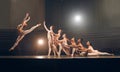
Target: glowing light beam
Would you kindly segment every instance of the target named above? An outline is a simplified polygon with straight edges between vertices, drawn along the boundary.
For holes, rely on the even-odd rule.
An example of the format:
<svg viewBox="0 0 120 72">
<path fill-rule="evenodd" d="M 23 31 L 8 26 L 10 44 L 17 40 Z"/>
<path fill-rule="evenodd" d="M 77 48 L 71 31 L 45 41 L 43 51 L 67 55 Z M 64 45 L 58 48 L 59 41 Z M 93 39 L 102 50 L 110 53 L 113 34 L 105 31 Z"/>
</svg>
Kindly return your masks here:
<svg viewBox="0 0 120 72">
<path fill-rule="evenodd" d="M 37 43 L 39 44 L 37 45 L 43 45 L 44 44 L 44 40 L 42 39 L 38 39 Z"/>
<path fill-rule="evenodd" d="M 78 22 L 82 22 L 82 17 L 79 15 L 75 15 L 74 17 L 74 21 L 78 23 Z"/>
</svg>

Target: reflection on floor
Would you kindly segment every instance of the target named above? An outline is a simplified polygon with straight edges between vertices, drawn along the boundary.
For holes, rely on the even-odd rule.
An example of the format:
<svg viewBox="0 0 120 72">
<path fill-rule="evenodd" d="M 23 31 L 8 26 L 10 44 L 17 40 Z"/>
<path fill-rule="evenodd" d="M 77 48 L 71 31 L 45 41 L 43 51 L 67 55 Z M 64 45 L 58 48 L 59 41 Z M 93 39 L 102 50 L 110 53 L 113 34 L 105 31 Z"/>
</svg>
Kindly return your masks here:
<svg viewBox="0 0 120 72">
<path fill-rule="evenodd" d="M 0 56 L 0 58 L 11 59 L 80 59 L 93 58 L 120 58 L 120 56 L 76 56 L 72 57 L 70 56 L 66 56 L 64 55 L 59 57 L 57 56 L 52 56 L 43 55 L 39 56 Z"/>
</svg>

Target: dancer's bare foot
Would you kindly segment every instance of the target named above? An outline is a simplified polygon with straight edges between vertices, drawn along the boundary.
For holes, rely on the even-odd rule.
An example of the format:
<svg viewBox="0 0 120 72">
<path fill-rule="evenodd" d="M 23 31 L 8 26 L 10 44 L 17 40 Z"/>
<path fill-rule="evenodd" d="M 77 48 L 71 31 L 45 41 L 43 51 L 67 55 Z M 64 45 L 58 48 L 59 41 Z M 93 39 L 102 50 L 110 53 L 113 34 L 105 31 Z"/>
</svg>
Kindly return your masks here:
<svg viewBox="0 0 120 72">
<path fill-rule="evenodd" d="M 14 49 L 15 48 L 11 48 L 10 50 L 9 48 L 9 51 L 13 51 Z"/>
</svg>

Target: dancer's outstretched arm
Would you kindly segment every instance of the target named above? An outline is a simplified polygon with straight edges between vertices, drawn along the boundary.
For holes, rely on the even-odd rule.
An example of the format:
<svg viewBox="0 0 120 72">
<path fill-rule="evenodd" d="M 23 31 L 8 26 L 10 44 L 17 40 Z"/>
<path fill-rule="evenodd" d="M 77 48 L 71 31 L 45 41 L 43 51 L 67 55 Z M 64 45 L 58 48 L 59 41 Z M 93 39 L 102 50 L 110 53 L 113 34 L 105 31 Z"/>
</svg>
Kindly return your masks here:
<svg viewBox="0 0 120 72">
<path fill-rule="evenodd" d="M 27 23 L 30 19 L 29 13 L 26 13 L 26 15 L 24 19 L 23 18 L 23 22 L 22 25 L 26 25 Z"/>
<path fill-rule="evenodd" d="M 24 21 L 27 22 L 30 20 L 30 16 Z"/>
<path fill-rule="evenodd" d="M 43 23 L 44 25 L 44 29 L 45 27 L 46 31 L 50 31 L 49 30 L 45 24 L 45 20 Z"/>
<path fill-rule="evenodd" d="M 23 24 L 21 24 L 17 26 L 17 30 L 18 29 L 24 30 L 22 29 L 26 26 Z"/>
<path fill-rule="evenodd" d="M 24 19 L 25 20 L 29 17 L 29 13 L 26 13 L 26 17 L 25 15 Z"/>
</svg>

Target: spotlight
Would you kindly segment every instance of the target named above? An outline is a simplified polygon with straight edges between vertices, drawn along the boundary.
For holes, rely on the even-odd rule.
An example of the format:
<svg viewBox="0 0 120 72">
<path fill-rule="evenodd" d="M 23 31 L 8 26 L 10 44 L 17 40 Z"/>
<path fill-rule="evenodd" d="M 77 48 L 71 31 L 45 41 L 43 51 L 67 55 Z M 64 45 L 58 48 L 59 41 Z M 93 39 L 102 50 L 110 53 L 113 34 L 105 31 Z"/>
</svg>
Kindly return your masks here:
<svg viewBox="0 0 120 72">
<path fill-rule="evenodd" d="M 83 27 L 84 25 L 84 17 L 83 19 L 84 16 L 80 14 L 74 14 L 71 21 L 74 21 L 70 23 L 72 23 L 72 26 L 74 26 L 77 27 L 75 26 L 79 27 Z"/>
<path fill-rule="evenodd" d="M 74 17 L 74 21 L 77 22 L 77 23 L 82 21 L 82 17 L 79 15 L 75 15 Z"/>
<path fill-rule="evenodd" d="M 42 39 L 38 39 L 37 43 L 40 45 L 43 45 L 44 44 L 44 40 Z"/>
</svg>

